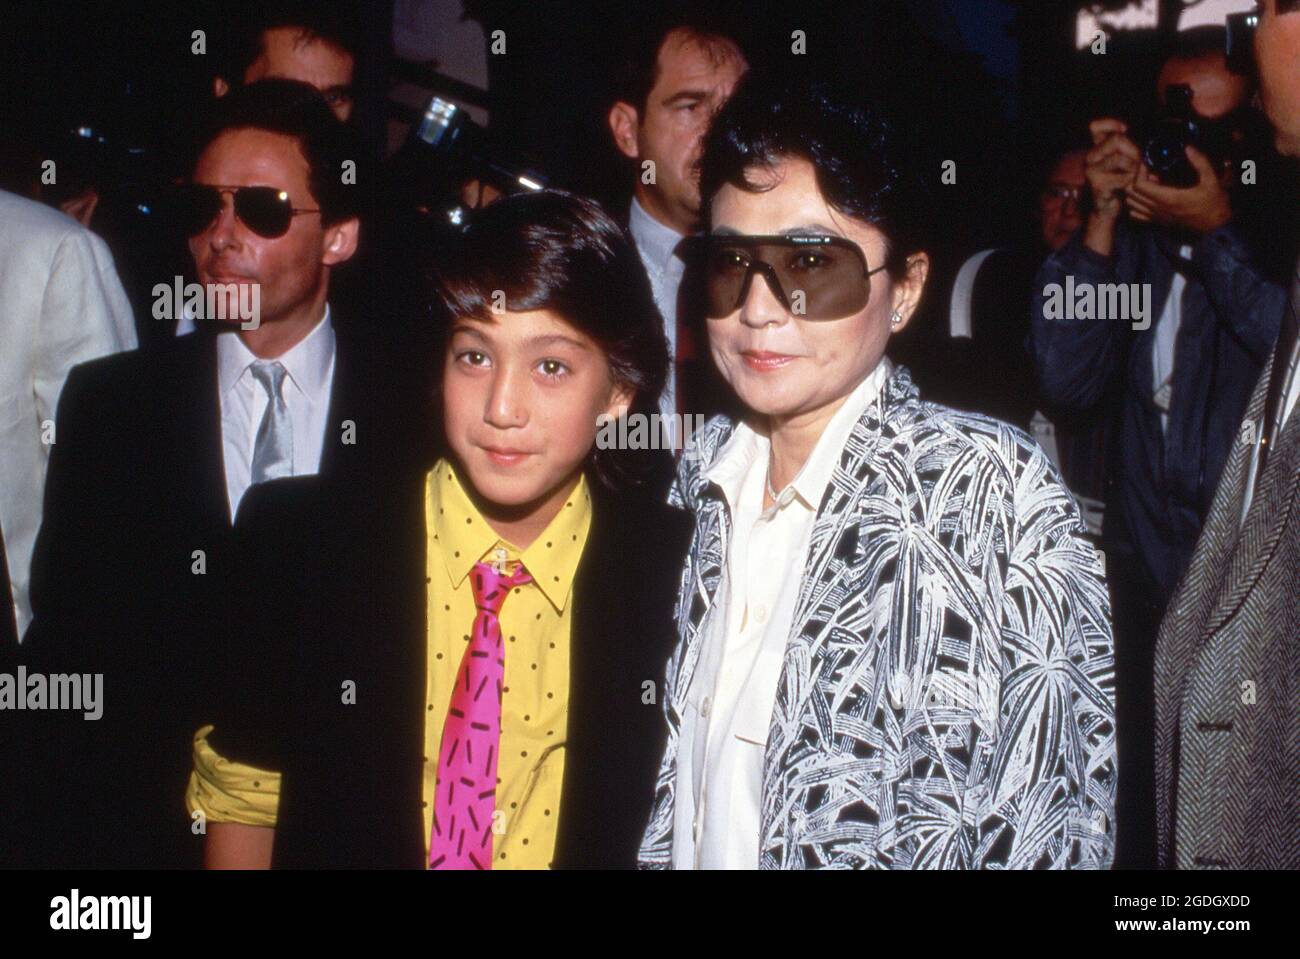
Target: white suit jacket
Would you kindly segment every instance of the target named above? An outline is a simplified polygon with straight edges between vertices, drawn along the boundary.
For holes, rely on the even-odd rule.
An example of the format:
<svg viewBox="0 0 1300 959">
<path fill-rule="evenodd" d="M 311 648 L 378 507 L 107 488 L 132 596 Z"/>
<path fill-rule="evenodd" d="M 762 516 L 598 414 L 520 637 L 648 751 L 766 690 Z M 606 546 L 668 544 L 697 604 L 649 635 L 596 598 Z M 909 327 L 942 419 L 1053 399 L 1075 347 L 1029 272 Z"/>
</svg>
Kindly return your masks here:
<svg viewBox="0 0 1300 959">
<path fill-rule="evenodd" d="M 132 312 L 105 242 L 68 216 L 36 202 L 0 190 L 0 523 L 11 583 L 18 635 L 21 639 L 32 617 L 28 595 L 30 559 L 41 518 L 44 481 L 58 398 L 69 369 L 78 363 L 137 346 Z"/>
</svg>

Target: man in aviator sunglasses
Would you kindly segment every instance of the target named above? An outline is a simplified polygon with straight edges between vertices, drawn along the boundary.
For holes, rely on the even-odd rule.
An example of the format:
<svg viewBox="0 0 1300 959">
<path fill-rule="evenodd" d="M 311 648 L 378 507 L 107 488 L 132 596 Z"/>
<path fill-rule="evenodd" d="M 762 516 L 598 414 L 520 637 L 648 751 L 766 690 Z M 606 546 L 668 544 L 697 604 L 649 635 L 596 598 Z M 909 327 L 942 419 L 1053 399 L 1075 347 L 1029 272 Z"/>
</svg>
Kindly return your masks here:
<svg viewBox="0 0 1300 959">
<path fill-rule="evenodd" d="M 334 326 L 329 303 L 332 271 L 352 256 L 358 244 L 355 187 L 341 184 L 341 163 L 357 156 L 353 135 L 311 86 L 287 80 L 267 80 L 232 90 L 215 104 L 189 184 L 177 194 L 175 209 L 201 284 L 226 299 L 225 317 L 152 348 L 78 366 L 66 382 L 50 464 L 43 526 L 36 549 L 31 655 L 53 670 L 102 673 L 110 705 L 96 723 L 43 720 L 33 739 L 46 737 L 58 767 L 40 770 L 31 831 L 43 865 L 153 867 L 195 866 L 198 849 L 179 798 L 190 767 L 189 739 L 214 713 L 224 629 L 243 615 L 236 528 L 241 500 L 250 485 L 289 475 L 343 473 L 360 457 L 371 457 L 392 416 L 369 415 L 401 370 L 368 371 L 368 350 Z M 257 290 L 258 323 L 240 323 L 237 305 Z M 171 287 L 175 278 L 159 275 L 155 295 Z M 95 815 L 86 815 L 86 797 L 94 797 Z"/>
<path fill-rule="evenodd" d="M 177 192 L 186 236 L 193 237 L 205 232 L 222 211 L 224 196 L 232 196 L 235 217 L 256 235 L 268 239 L 275 239 L 284 235 L 292 224 L 294 216 L 303 213 L 321 213 L 319 208 L 307 209 L 294 207 L 288 191 L 272 186 L 239 186 L 190 183 L 180 187 Z"/>
</svg>

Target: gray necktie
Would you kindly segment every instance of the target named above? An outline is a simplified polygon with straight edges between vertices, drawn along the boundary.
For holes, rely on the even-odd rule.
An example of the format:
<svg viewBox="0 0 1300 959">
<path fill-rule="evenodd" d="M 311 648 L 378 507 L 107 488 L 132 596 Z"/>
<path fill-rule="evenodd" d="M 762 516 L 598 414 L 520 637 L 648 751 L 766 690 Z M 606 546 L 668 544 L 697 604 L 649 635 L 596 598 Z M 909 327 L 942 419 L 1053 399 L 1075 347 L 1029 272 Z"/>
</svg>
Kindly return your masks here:
<svg viewBox="0 0 1300 959">
<path fill-rule="evenodd" d="M 293 475 L 292 444 L 292 428 L 287 407 L 282 394 L 286 371 L 279 361 L 256 360 L 250 367 L 252 375 L 268 394 L 268 403 L 256 435 L 251 472 L 251 482 L 255 484 L 280 477 Z"/>
</svg>

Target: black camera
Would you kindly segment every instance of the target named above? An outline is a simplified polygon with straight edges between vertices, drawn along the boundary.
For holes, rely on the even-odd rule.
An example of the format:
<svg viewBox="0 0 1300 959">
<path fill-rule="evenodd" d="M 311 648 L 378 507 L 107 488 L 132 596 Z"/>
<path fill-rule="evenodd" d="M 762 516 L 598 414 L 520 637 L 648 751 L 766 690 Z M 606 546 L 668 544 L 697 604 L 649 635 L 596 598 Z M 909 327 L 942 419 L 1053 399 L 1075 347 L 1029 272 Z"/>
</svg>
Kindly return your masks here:
<svg viewBox="0 0 1300 959">
<path fill-rule="evenodd" d="M 50 140 L 50 149 L 56 161 L 57 180 L 42 192 L 49 203 L 56 205 L 74 197 L 84 188 L 93 188 L 101 197 L 95 214 L 96 229 L 105 234 L 125 234 L 147 227 L 156 217 L 160 199 L 165 193 L 167 182 L 161 157 L 139 133 L 125 129 L 122 123 L 82 119 L 67 124 Z"/>
<path fill-rule="evenodd" d="M 1164 110 L 1157 118 L 1149 123 L 1142 149 L 1143 162 L 1165 185 L 1182 188 L 1191 187 L 1197 183 L 1198 175 L 1185 154 L 1187 146 L 1192 146 L 1206 155 L 1217 169 L 1228 154 L 1229 142 L 1228 132 L 1223 121 L 1209 121 L 1197 115 L 1192 106 L 1192 91 L 1189 85 L 1177 84 L 1167 88 Z"/>
<path fill-rule="evenodd" d="M 469 212 L 461 199 L 461 188 L 469 182 L 486 185 L 504 194 L 544 189 L 548 179 L 533 168 L 510 146 L 479 125 L 461 107 L 439 96 L 434 95 L 411 135 L 404 150 L 409 160 L 426 167 L 426 171 L 439 185 L 426 189 L 426 205 L 440 210 L 439 216 L 452 226 L 460 226 Z"/>
</svg>

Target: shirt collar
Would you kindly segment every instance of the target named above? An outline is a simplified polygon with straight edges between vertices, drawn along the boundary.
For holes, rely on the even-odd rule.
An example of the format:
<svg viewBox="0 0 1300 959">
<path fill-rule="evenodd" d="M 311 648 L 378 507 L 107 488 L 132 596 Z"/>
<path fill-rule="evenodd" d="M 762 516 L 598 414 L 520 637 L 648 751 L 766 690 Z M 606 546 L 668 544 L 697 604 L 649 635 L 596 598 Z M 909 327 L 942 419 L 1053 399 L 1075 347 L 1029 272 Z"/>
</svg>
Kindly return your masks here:
<svg viewBox="0 0 1300 959">
<path fill-rule="evenodd" d="M 809 509 L 816 510 L 850 434 L 867 409 L 878 398 L 893 366 L 883 357 L 870 374 L 853 390 L 834 414 L 816 443 L 811 454 L 790 485 L 795 494 Z M 760 470 L 766 478 L 771 440 L 742 421 L 723 446 L 714 462 L 704 473 L 704 479 L 719 486 L 733 511 L 737 510 L 745 480 L 752 470 Z"/>
<path fill-rule="evenodd" d="M 335 359 L 336 337 L 332 328 L 330 307 L 327 303 L 322 317 L 309 333 L 289 350 L 275 359 L 285 367 L 288 379 L 314 404 L 328 395 L 330 373 Z M 218 384 L 223 396 L 233 389 L 257 357 L 247 347 L 234 330 L 217 334 L 218 370 Z"/>
<path fill-rule="evenodd" d="M 644 208 L 635 196 L 632 200 L 629 218 L 629 229 L 635 241 L 641 257 L 661 273 L 668 268 L 678 245 L 684 236 L 653 218 Z"/>
<path fill-rule="evenodd" d="M 790 485 L 801 499 L 815 510 L 818 506 L 853 429 L 871 404 L 878 398 L 891 370 L 891 366 L 887 358 L 882 357 L 878 364 L 848 397 L 832 417 L 814 447 L 813 451 Z"/>
<path fill-rule="evenodd" d="M 521 560 L 538 587 L 557 611 L 563 611 L 571 594 L 573 582 L 590 527 L 592 511 L 590 494 L 585 477 L 581 476 L 564 505 L 535 541 L 522 551 L 494 531 L 475 506 L 451 462 L 443 458 L 435 465 L 429 486 L 434 537 L 440 548 L 452 587 L 458 589 L 477 562 L 492 560 L 498 547 L 504 550 L 508 561 Z"/>
<path fill-rule="evenodd" d="M 745 480 L 754 468 L 765 469 L 770 446 L 768 438 L 757 432 L 742 420 L 720 450 L 716 459 L 704 472 L 704 479 L 718 486 L 723 493 L 733 513 L 737 512 Z"/>
</svg>

